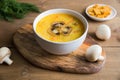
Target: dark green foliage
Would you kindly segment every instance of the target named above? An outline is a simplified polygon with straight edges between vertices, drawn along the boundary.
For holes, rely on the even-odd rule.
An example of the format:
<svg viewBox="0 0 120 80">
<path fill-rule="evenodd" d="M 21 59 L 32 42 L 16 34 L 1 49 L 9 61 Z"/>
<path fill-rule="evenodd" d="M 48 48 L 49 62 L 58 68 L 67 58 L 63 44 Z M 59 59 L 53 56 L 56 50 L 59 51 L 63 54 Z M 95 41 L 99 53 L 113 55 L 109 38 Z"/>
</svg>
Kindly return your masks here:
<svg viewBox="0 0 120 80">
<path fill-rule="evenodd" d="M 28 3 L 22 3 L 18 2 L 15 0 L 0 0 L 0 19 L 3 19 L 9 21 L 14 21 L 12 20 L 16 18 L 19 19 L 24 18 L 27 13 L 32 11 L 35 12 L 39 12 L 39 10 L 35 5 Z"/>
</svg>

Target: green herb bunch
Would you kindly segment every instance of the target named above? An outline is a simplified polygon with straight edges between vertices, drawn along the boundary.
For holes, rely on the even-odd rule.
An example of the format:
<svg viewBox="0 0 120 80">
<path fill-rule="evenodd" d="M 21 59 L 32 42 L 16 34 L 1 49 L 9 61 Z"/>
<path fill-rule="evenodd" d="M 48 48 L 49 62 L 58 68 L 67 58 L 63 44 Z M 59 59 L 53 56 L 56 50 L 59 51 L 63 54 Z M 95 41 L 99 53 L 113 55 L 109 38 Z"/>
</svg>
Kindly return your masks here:
<svg viewBox="0 0 120 80">
<path fill-rule="evenodd" d="M 0 0 L 0 19 L 3 19 L 9 21 L 14 21 L 12 20 L 16 18 L 19 19 L 24 18 L 27 13 L 32 11 L 35 12 L 39 12 L 38 6 L 37 8 L 35 5 L 28 3 L 24 3 L 20 2 L 22 3 L 15 1 L 17 0 Z"/>
</svg>

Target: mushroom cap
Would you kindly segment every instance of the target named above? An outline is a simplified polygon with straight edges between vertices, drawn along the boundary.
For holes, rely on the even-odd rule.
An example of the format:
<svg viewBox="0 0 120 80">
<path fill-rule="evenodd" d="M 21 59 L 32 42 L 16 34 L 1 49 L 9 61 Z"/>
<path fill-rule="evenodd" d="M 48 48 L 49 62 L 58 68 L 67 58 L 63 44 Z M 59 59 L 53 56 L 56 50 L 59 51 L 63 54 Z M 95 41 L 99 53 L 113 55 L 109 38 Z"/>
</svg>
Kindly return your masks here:
<svg viewBox="0 0 120 80">
<path fill-rule="evenodd" d="M 88 61 L 94 62 L 95 61 L 101 56 L 102 50 L 101 46 L 97 45 L 93 45 L 89 47 L 86 52 L 85 56 Z"/>
<path fill-rule="evenodd" d="M 108 40 L 111 36 L 111 31 L 108 25 L 103 24 L 99 26 L 96 30 L 96 34 L 97 38 L 101 39 L 102 40 Z"/>
<path fill-rule="evenodd" d="M 7 54 L 11 54 L 11 53 L 10 49 L 6 47 L 2 47 L 1 49 L 0 47 L 0 57 L 1 57 Z"/>
</svg>

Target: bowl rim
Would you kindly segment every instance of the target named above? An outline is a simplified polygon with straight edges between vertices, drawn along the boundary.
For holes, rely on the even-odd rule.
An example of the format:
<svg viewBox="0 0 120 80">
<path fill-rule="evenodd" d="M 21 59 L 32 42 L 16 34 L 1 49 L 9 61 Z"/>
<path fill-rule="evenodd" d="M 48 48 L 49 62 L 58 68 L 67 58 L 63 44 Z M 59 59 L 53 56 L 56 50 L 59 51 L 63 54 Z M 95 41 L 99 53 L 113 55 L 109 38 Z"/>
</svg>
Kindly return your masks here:
<svg viewBox="0 0 120 80">
<path fill-rule="evenodd" d="M 58 9 L 53 9 L 47 10 L 38 15 L 34 20 L 33 25 L 33 31 L 37 36 L 37 37 L 41 38 L 41 39 L 46 41 L 50 43 L 59 44 L 67 44 L 72 43 L 78 40 L 84 36 L 85 36 L 86 33 L 87 35 L 88 29 L 89 25 L 88 27 L 88 21 L 87 20 L 83 15 L 76 11 L 69 9 L 57 8 Z M 65 42 L 54 42 L 46 39 L 42 37 L 37 33 L 35 29 L 36 29 L 35 25 L 37 25 L 35 23 L 39 17 L 40 16 L 45 13 L 52 11 L 54 11 L 55 10 L 60 10 L 72 12 L 74 14 L 78 15 L 79 16 L 83 19 L 85 23 L 81 22 L 85 25 L 84 26 L 86 25 L 85 29 L 86 28 L 83 34 L 78 38 L 77 39 Z M 74 16 L 74 15 L 70 14 L 73 16 Z M 61 11 L 61 13 L 62 13 L 62 12 Z M 64 13 L 64 12 L 63 11 L 63 13 Z M 45 16 L 44 15 L 44 17 L 45 17 Z M 75 16 L 75 17 L 76 17 L 77 16 Z M 78 19 L 79 19 L 79 18 L 78 17 Z"/>
<path fill-rule="evenodd" d="M 95 3 L 93 4 L 92 4 L 87 7 L 86 6 L 85 12 L 89 18 L 90 18 L 97 21 L 105 21 L 113 19 L 117 14 L 117 12 L 115 8 L 110 5 L 106 4 Z M 107 16 L 108 17 L 103 18 L 99 18 L 94 16 L 92 16 L 87 12 L 89 8 L 93 7 L 93 6 L 97 4 L 103 6 L 104 6 L 108 5 L 111 9 L 111 14 Z M 114 15 L 110 16 L 112 13 Z"/>
</svg>

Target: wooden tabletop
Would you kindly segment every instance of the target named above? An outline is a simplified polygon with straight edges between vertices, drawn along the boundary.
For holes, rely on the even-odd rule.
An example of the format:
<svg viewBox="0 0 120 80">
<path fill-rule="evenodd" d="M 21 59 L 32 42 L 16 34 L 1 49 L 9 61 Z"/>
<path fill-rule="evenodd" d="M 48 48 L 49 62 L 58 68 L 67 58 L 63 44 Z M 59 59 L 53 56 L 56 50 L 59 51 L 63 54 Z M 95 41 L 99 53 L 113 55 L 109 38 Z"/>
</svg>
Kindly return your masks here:
<svg viewBox="0 0 120 80">
<path fill-rule="evenodd" d="M 34 66 L 24 59 L 23 57 L 17 50 L 13 44 L 12 38 L 17 29 L 23 25 L 28 23 L 32 23 L 34 19 L 38 14 L 39 13 L 29 13 L 24 19 L 16 20 L 13 22 L 0 21 L 0 47 L 5 46 L 9 47 L 11 49 L 12 53 L 11 58 L 14 62 L 11 66 L 9 66 L 6 64 L 5 63 L 0 65 L 0 80 L 120 80 L 120 39 L 120 0 L 70 0 L 72 1 L 68 0 L 20 0 L 18 1 L 32 3 L 39 7 L 42 11 L 43 11 L 55 8 L 66 8 L 71 9 L 77 11 L 85 16 L 89 23 L 89 30 L 88 34 L 97 42 L 101 45 L 106 53 L 107 59 L 106 58 L 106 63 L 102 70 L 100 72 L 93 74 L 75 74 L 67 73 L 52 71 L 47 70 L 39 68 L 35 66 Z M 84 12 L 85 8 L 89 5 L 90 5 L 95 3 L 102 3 L 110 5 L 114 7 L 117 11 L 117 16 L 113 19 L 108 21 L 102 22 L 97 22 L 90 19 L 86 16 Z M 97 26 L 101 24 L 106 24 L 110 26 L 112 33 L 111 37 L 109 40 L 105 41 L 101 41 L 96 38 L 94 33 L 96 29 Z"/>
</svg>

